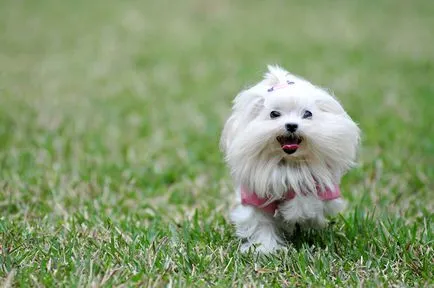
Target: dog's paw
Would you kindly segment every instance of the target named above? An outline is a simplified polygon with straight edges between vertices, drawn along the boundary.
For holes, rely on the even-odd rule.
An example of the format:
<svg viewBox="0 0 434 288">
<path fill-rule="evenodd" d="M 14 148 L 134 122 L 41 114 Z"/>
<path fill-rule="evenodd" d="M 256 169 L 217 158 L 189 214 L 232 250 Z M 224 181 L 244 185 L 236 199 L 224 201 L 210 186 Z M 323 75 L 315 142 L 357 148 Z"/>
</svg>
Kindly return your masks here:
<svg viewBox="0 0 434 288">
<path fill-rule="evenodd" d="M 343 211 L 346 207 L 347 206 L 347 202 L 343 199 L 341 198 L 337 198 L 337 199 L 326 201 L 324 207 L 324 214 L 327 216 L 335 216 L 339 213 Z"/>
<path fill-rule="evenodd" d="M 268 254 L 276 252 L 280 250 L 283 250 L 288 249 L 285 246 L 278 243 L 268 244 L 264 245 L 264 243 L 255 243 L 247 242 L 242 244 L 240 248 L 240 252 L 245 253 L 251 252 L 261 254 Z"/>
</svg>

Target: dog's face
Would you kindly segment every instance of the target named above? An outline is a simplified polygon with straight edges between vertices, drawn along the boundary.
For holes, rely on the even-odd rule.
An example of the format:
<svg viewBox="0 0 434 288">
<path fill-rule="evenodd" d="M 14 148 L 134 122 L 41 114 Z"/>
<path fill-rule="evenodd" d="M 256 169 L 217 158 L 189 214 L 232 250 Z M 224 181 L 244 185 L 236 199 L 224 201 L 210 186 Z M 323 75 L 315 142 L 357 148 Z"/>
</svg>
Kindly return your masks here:
<svg viewBox="0 0 434 288">
<path fill-rule="evenodd" d="M 359 138 L 359 129 L 347 114 L 337 100 L 324 90 L 277 67 L 270 67 L 270 72 L 266 75 L 266 79 L 251 88 L 240 93 L 235 100 L 232 114 L 226 124 L 222 138 L 222 146 L 226 154 L 227 159 L 231 166 L 236 166 L 241 162 L 245 162 L 249 160 L 279 163 L 283 160 L 288 162 L 301 161 L 309 163 L 310 161 L 321 162 L 330 167 L 338 166 L 343 172 L 350 167 L 356 155 Z"/>
<path fill-rule="evenodd" d="M 260 146 L 262 143 L 263 147 L 255 147 L 260 151 L 268 151 L 271 156 L 284 157 L 290 160 L 294 158 L 306 157 L 309 152 L 309 144 L 321 130 L 315 129 L 321 117 L 318 117 L 321 112 L 309 94 L 309 88 L 301 87 L 293 82 L 288 82 L 290 83 L 279 89 L 268 89 L 261 105 L 258 105 L 259 110 L 257 115 L 252 115 L 252 120 L 246 124 L 247 131 L 251 129 L 262 132 L 263 142 L 252 141 Z"/>
</svg>

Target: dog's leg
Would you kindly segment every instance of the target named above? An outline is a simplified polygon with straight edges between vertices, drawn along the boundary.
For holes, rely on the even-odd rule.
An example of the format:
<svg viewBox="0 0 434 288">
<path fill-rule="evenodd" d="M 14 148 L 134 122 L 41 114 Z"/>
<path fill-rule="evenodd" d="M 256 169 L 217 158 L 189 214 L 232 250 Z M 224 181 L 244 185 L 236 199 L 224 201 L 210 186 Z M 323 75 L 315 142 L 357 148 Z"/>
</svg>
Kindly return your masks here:
<svg viewBox="0 0 434 288">
<path fill-rule="evenodd" d="M 256 208 L 249 206 L 245 206 L 240 204 L 231 212 L 231 219 L 235 226 L 237 235 L 241 238 L 246 240 L 247 242 L 242 245 L 241 252 L 246 252 L 251 248 L 255 247 L 257 252 L 268 253 L 275 251 L 283 247 L 283 241 L 278 233 L 273 216 Z"/>
<path fill-rule="evenodd" d="M 322 201 L 323 207 L 323 209 L 316 214 L 313 218 L 308 220 L 304 225 L 301 225 L 302 228 L 307 229 L 322 229 L 327 226 L 328 221 L 327 218 L 328 217 L 336 216 L 338 213 L 345 209 L 346 205 L 346 201 L 341 198 L 331 200 L 327 201 Z"/>
<path fill-rule="evenodd" d="M 345 201 L 340 198 L 328 201 L 320 200 L 312 197 L 297 196 L 293 200 L 285 202 L 284 204 L 280 205 L 279 210 L 284 220 L 288 223 L 289 227 L 294 223 L 298 223 L 303 230 L 312 229 L 321 229 L 327 226 L 327 217 L 334 216 L 345 208 Z"/>
<path fill-rule="evenodd" d="M 328 222 L 324 216 L 324 202 L 314 197 L 302 196 L 298 196 L 293 199 L 289 201 L 287 201 L 280 205 L 279 210 L 284 220 L 291 229 L 295 223 L 299 224 L 302 229 L 308 229 L 312 228 L 317 229 L 324 228 Z"/>
</svg>

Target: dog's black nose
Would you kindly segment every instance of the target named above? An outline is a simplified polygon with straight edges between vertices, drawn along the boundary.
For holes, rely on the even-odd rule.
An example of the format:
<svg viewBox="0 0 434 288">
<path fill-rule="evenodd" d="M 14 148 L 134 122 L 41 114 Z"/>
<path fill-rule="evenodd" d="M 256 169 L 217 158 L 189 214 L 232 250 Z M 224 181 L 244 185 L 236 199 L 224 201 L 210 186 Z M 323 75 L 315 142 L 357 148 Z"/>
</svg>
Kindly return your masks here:
<svg viewBox="0 0 434 288">
<path fill-rule="evenodd" d="M 298 127 L 298 124 L 292 123 L 286 123 L 285 125 L 286 129 L 288 132 L 292 132 L 292 133 L 296 131 Z"/>
</svg>

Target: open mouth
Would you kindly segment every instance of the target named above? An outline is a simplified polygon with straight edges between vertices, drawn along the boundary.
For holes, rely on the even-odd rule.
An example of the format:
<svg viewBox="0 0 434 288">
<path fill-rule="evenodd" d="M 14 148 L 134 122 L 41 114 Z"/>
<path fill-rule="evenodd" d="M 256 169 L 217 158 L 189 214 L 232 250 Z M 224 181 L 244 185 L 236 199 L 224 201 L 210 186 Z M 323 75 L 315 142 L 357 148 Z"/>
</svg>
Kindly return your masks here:
<svg viewBox="0 0 434 288">
<path fill-rule="evenodd" d="M 303 139 L 299 136 L 294 134 L 290 134 L 288 135 L 283 135 L 279 136 L 276 138 L 277 140 L 280 144 L 283 151 L 288 154 L 292 154 L 295 153 Z"/>
</svg>

